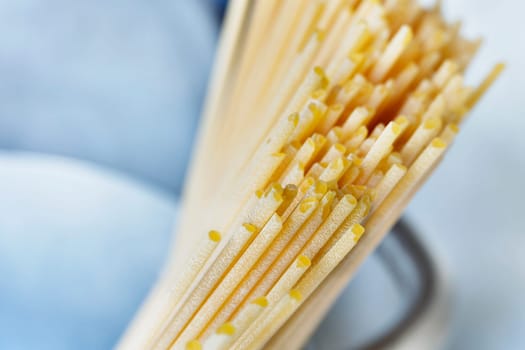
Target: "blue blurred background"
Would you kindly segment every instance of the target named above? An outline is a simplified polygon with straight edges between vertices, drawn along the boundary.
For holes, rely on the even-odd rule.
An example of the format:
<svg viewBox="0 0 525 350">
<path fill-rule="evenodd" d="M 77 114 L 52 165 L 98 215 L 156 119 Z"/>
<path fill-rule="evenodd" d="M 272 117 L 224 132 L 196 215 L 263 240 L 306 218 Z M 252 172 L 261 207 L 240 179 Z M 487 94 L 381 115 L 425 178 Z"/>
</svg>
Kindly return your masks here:
<svg viewBox="0 0 525 350">
<path fill-rule="evenodd" d="M 57 154 L 89 161 L 112 168 L 176 194 L 180 189 L 213 55 L 219 22 L 215 12 L 220 5 L 207 1 L 184 1 L 162 0 L 151 2 L 140 0 L 114 1 L 109 2 L 101 1 L 28 0 L 14 1 L 5 0 L 0 3 L 0 147 L 6 150 L 24 150 Z"/>
<path fill-rule="evenodd" d="M 177 210 L 177 199 L 181 188 L 216 43 L 224 1 L 142 0 L 111 1 L 1 0 L 0 13 L 0 349 L 111 349 L 155 278 L 165 256 Z M 475 110 L 445 162 L 409 208 L 408 215 L 417 226 L 450 282 L 452 293 L 450 330 L 444 347 L 448 349 L 525 349 L 525 254 L 525 225 L 524 204 L 525 154 L 523 93 L 525 52 L 523 13 L 525 5 L 517 1 L 457 0 L 444 2 L 447 15 L 452 19 L 465 18 L 465 32 L 471 36 L 482 35 L 487 39 L 467 78 L 475 84 L 494 62 L 505 59 L 509 69 Z"/>
</svg>

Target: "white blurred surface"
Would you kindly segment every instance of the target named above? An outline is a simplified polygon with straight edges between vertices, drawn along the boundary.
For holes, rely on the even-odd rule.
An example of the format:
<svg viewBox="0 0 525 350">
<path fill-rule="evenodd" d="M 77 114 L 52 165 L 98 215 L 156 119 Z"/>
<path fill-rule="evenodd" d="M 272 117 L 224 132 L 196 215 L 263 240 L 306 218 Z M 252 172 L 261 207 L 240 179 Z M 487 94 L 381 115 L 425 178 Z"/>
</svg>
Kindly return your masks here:
<svg viewBox="0 0 525 350">
<path fill-rule="evenodd" d="M 409 208 L 408 215 L 419 227 L 428 243 L 445 264 L 453 284 L 454 300 L 449 349 L 525 349 L 525 255 L 522 250 L 525 245 L 525 192 L 523 182 L 525 178 L 525 105 L 524 101 L 525 67 L 525 22 L 523 18 L 525 2 L 513 0 L 489 1 L 485 0 L 444 0 L 444 10 L 452 19 L 463 18 L 466 35 L 486 37 L 485 43 L 467 76 L 469 81 L 477 83 L 494 62 L 504 60 L 508 68 L 464 124 L 455 144 L 440 167 Z"/>
</svg>

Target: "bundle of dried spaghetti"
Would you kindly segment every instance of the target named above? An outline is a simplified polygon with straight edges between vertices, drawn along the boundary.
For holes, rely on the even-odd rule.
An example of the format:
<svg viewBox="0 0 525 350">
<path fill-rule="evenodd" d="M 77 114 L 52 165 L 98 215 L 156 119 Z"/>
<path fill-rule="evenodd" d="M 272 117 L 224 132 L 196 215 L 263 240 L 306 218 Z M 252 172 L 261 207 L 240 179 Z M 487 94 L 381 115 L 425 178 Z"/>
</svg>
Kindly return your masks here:
<svg viewBox="0 0 525 350">
<path fill-rule="evenodd" d="M 408 202 L 440 162 L 466 116 L 504 67 L 499 63 L 477 87 L 465 85 L 463 74 L 481 42 L 464 39 L 459 33 L 460 23 L 447 24 L 438 6 L 425 10 L 413 0 L 263 0 L 255 1 L 237 0 L 230 4 L 197 150 L 187 184 L 182 218 L 172 256 L 165 271 L 121 341 L 119 349 L 222 349 L 297 348 L 301 346 L 357 269 L 399 217 Z"/>
</svg>

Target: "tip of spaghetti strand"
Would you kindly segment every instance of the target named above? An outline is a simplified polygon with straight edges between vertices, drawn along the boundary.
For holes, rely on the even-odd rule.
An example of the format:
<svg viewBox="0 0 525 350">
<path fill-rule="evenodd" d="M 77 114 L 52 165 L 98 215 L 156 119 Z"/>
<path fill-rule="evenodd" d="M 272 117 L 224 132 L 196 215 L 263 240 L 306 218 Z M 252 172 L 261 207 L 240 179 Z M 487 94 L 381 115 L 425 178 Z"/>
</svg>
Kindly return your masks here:
<svg viewBox="0 0 525 350">
<path fill-rule="evenodd" d="M 307 188 L 311 186 L 315 183 L 315 179 L 313 177 L 309 176 L 307 176 L 304 180 L 303 186 L 300 186 L 304 188 L 305 187 Z"/>
<path fill-rule="evenodd" d="M 405 165 L 401 164 L 393 164 L 392 167 L 394 167 L 404 172 L 408 171 L 407 170 L 407 167 Z"/>
<path fill-rule="evenodd" d="M 394 121 L 401 126 L 407 125 L 409 122 L 408 118 L 406 116 L 402 115 L 399 115 Z"/>
<path fill-rule="evenodd" d="M 268 304 L 268 300 L 264 295 L 253 300 L 252 303 L 253 304 L 257 305 L 263 308 L 267 307 L 269 303 Z"/>
<path fill-rule="evenodd" d="M 318 75 L 318 77 L 322 79 L 323 78 L 326 76 L 325 72 L 323 68 L 319 66 L 315 66 L 313 70 L 316 75 Z"/>
<path fill-rule="evenodd" d="M 494 66 L 490 72 L 479 86 L 475 91 L 470 99 L 467 104 L 469 108 L 472 108 L 479 100 L 492 85 L 506 67 L 505 63 L 501 62 Z"/>
<path fill-rule="evenodd" d="M 431 143 L 434 148 L 445 148 L 447 146 L 446 142 L 445 142 L 440 138 L 434 138 Z"/>
<path fill-rule="evenodd" d="M 348 56 L 348 58 L 351 62 L 355 64 L 359 64 L 364 60 L 365 56 L 363 53 L 359 53 L 351 52 Z"/>
<path fill-rule="evenodd" d="M 275 201 L 279 202 L 283 200 L 282 196 L 283 194 L 284 189 L 283 188 L 279 183 L 273 183 L 268 189 L 266 193 L 266 196 L 273 194 L 273 197 Z"/>
<path fill-rule="evenodd" d="M 200 342 L 199 341 L 194 339 L 194 340 L 189 341 L 186 345 L 186 350 L 202 350 L 202 346 Z"/>
<path fill-rule="evenodd" d="M 299 208 L 302 213 L 305 213 L 312 209 L 318 201 L 315 197 L 308 197 L 301 203 Z"/>
<path fill-rule="evenodd" d="M 449 126 L 450 130 L 456 134 L 459 133 L 460 129 L 458 125 L 456 123 L 453 123 L 449 124 Z"/>
<path fill-rule="evenodd" d="M 243 226 L 246 230 L 247 231 L 251 233 L 255 233 L 257 230 L 256 226 L 255 226 L 252 224 L 248 223 L 244 223 Z"/>
<path fill-rule="evenodd" d="M 438 117 L 431 117 L 425 121 L 423 127 L 428 130 L 435 129 L 441 126 L 441 119 Z"/>
<path fill-rule="evenodd" d="M 319 28 L 317 28 L 314 32 L 314 34 L 318 42 L 323 42 L 326 36 L 326 32 L 323 30 Z"/>
<path fill-rule="evenodd" d="M 323 68 L 319 66 L 315 66 L 313 70 L 314 72 L 318 77 L 319 78 L 321 87 L 325 87 L 329 85 L 329 81 L 328 77 L 325 72 Z"/>
<path fill-rule="evenodd" d="M 398 135 L 401 133 L 402 129 L 400 125 L 395 121 L 393 121 L 392 124 L 392 133 L 397 136 Z"/>
<path fill-rule="evenodd" d="M 303 297 L 301 292 L 300 291 L 296 289 L 291 289 L 293 290 L 290 290 L 289 294 L 291 298 L 296 300 L 297 301 L 301 301 Z"/>
<path fill-rule="evenodd" d="M 315 149 L 316 143 L 315 145 L 315 141 L 311 138 L 308 138 L 305 142 L 305 144 L 309 147 L 313 149 Z"/>
<path fill-rule="evenodd" d="M 334 105 L 329 106 L 329 108 L 331 111 L 338 112 L 342 111 L 344 108 L 345 107 L 341 104 L 332 104 Z"/>
<path fill-rule="evenodd" d="M 324 89 L 316 89 L 311 95 L 312 98 L 318 100 L 322 100 L 327 95 L 327 91 Z M 313 109 L 318 110 L 318 106 L 314 103 L 312 103 L 307 107 L 313 112 L 312 108 Z"/>
<path fill-rule="evenodd" d="M 336 143 L 334 146 L 336 150 L 342 153 L 345 153 L 346 152 L 346 148 L 343 144 L 339 143 Z"/>
<path fill-rule="evenodd" d="M 407 25 L 403 25 L 400 29 L 400 33 L 404 36 L 403 39 L 403 45 L 408 45 L 411 41 L 413 38 L 413 31 L 411 27 Z"/>
<path fill-rule="evenodd" d="M 288 116 L 288 121 L 292 122 L 294 126 L 297 126 L 299 122 L 299 114 L 296 112 Z"/>
<path fill-rule="evenodd" d="M 326 182 L 322 181 L 318 181 L 315 186 L 315 192 L 318 194 L 323 194 L 327 192 L 328 188 L 328 186 Z"/>
<path fill-rule="evenodd" d="M 308 257 L 304 255 L 300 255 L 297 259 L 297 267 L 302 268 L 306 268 L 310 267 L 311 263 L 311 261 Z"/>
<path fill-rule="evenodd" d="M 323 135 L 317 133 L 311 136 L 313 140 L 319 147 L 323 145 L 326 141 L 326 137 Z"/>
<path fill-rule="evenodd" d="M 220 242 L 221 238 L 221 234 L 217 231 L 213 230 L 210 230 L 208 234 L 210 240 L 212 240 L 214 242 Z"/>
<path fill-rule="evenodd" d="M 344 197 L 344 198 L 347 202 L 349 204 L 353 206 L 355 206 L 357 204 L 357 200 L 354 196 L 350 194 L 346 194 Z"/>
<path fill-rule="evenodd" d="M 353 233 L 355 242 L 359 241 L 359 240 L 365 231 L 365 229 L 362 225 L 358 224 L 354 224 L 351 228 L 351 232 Z"/>
<path fill-rule="evenodd" d="M 217 334 L 221 334 L 231 336 L 235 333 L 236 329 L 231 323 L 227 322 L 220 326 L 217 330 Z"/>
</svg>

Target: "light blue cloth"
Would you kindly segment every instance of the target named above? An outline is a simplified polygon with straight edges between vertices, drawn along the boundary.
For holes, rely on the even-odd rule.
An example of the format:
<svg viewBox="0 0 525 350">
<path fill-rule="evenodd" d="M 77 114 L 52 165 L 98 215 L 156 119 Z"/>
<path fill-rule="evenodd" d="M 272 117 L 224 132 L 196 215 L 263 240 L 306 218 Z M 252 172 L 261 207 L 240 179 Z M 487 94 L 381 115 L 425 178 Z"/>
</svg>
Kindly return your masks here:
<svg viewBox="0 0 525 350">
<path fill-rule="evenodd" d="M 60 158 L 15 153 L 11 155 L 0 154 L 0 349 L 76 350 L 107 349 L 112 347 L 137 309 L 160 270 L 170 242 L 177 204 L 169 197 L 138 183 L 109 171 L 83 163 Z"/>
<path fill-rule="evenodd" d="M 109 166 L 175 192 L 180 189 L 204 93 L 207 76 L 211 65 L 218 24 L 214 19 L 211 6 L 204 1 L 161 0 L 152 2 L 147 0 L 90 1 L 46 0 L 12 0 L 0 2 L 0 148 L 28 150 L 60 154 L 89 160 Z"/>
</svg>

